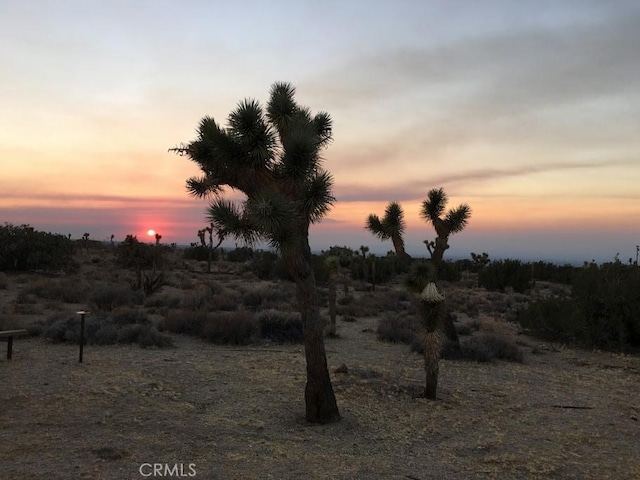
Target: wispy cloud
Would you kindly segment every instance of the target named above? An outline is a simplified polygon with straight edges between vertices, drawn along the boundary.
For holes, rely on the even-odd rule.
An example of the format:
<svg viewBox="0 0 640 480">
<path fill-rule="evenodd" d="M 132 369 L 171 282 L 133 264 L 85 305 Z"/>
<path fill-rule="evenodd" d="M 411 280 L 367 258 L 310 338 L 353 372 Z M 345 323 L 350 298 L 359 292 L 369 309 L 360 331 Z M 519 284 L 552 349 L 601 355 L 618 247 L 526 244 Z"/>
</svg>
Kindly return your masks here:
<svg viewBox="0 0 640 480">
<path fill-rule="evenodd" d="M 336 195 L 339 201 L 349 202 L 354 201 L 372 201 L 411 200 L 426 196 L 427 191 L 432 188 L 447 187 L 453 187 L 453 191 L 469 184 L 475 185 L 479 182 L 489 182 L 495 180 L 552 172 L 571 170 L 583 170 L 602 169 L 614 167 L 637 166 L 637 162 L 628 160 L 609 160 L 597 162 L 560 162 L 541 164 L 517 165 L 511 168 L 500 169 L 491 167 L 480 169 L 466 170 L 458 173 L 434 175 L 413 181 L 374 187 L 366 185 L 350 184 L 336 184 Z"/>
</svg>

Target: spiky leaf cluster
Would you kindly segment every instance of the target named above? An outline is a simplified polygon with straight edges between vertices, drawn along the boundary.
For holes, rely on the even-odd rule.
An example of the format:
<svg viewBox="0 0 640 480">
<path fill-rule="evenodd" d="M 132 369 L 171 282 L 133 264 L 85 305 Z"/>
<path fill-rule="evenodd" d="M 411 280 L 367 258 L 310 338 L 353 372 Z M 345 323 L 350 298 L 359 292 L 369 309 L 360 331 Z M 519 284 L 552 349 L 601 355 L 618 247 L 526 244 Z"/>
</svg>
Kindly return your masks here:
<svg viewBox="0 0 640 480">
<path fill-rule="evenodd" d="M 452 234 L 462 231 L 466 226 L 471 215 L 471 209 L 469 205 L 464 203 L 453 209 L 450 209 L 443 218 L 448 198 L 443 188 L 429 190 L 427 195 L 427 199 L 423 201 L 420 216 L 426 220 L 434 226 L 439 236 L 443 237 L 447 237 Z"/>
<path fill-rule="evenodd" d="M 385 214 L 381 220 L 376 214 L 369 215 L 367 219 L 365 228 L 366 228 L 382 240 L 386 240 L 398 235 L 402 235 L 405 229 L 406 225 L 404 218 L 404 213 L 399 203 L 395 202 L 391 202 L 385 209 Z"/>
<path fill-rule="evenodd" d="M 266 111 L 257 100 L 245 99 L 229 114 L 226 127 L 222 127 L 212 117 L 204 117 L 199 124 L 196 140 L 171 150 L 188 157 L 198 165 L 203 174 L 187 179 L 187 192 L 196 197 L 213 197 L 208 210 L 208 219 L 222 234 L 240 238 L 250 243 L 262 238 L 281 250 L 307 233 L 310 224 L 318 221 L 328 212 L 335 200 L 331 192 L 333 183 L 331 175 L 321 167 L 321 151 L 332 140 L 332 124 L 330 115 L 322 111 L 314 116 L 308 108 L 298 105 L 295 100 L 295 88 L 289 84 L 278 82 L 272 86 Z M 226 186 L 246 194 L 246 200 L 242 202 L 231 202 L 222 198 Z"/>
</svg>

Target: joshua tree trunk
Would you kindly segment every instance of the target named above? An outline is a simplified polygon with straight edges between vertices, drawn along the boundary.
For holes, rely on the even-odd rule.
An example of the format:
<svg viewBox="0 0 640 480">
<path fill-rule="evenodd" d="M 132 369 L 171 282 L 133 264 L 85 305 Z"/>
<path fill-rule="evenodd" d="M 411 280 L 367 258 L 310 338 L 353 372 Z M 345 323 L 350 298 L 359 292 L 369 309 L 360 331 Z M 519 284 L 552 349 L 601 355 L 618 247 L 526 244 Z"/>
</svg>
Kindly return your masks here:
<svg viewBox="0 0 640 480">
<path fill-rule="evenodd" d="M 434 283 L 429 283 L 420 295 L 419 312 L 422 326 L 424 333 L 423 340 L 424 352 L 425 372 L 426 376 L 424 396 L 429 399 L 436 399 L 439 370 L 439 363 L 442 344 L 442 338 L 439 331 L 446 314 L 444 298 L 438 291 Z"/>
<path fill-rule="evenodd" d="M 431 253 L 431 258 L 435 265 L 439 266 L 443 258 L 444 253 L 449 247 L 447 238 L 437 237 L 434 242 L 435 244 L 433 250 Z"/>
<path fill-rule="evenodd" d="M 424 354 L 426 378 L 424 396 L 429 399 L 436 399 L 439 370 L 439 364 L 441 345 L 441 337 L 438 331 L 434 331 L 432 332 L 427 332 L 424 337 Z"/>
<path fill-rule="evenodd" d="M 396 254 L 397 257 L 402 258 L 406 257 L 407 255 L 404 248 L 404 244 L 401 237 L 394 236 L 393 235 L 392 240 Z"/>
<path fill-rule="evenodd" d="M 306 421 L 314 423 L 331 423 L 341 419 L 331 382 L 327 365 L 324 341 L 324 321 L 320 315 L 314 274 L 309 261 L 311 256 L 307 237 L 301 240 L 300 250 L 296 252 L 289 251 L 282 256 L 293 275 L 297 289 L 297 294 L 304 330 L 304 338 L 307 373 L 307 382 L 305 387 Z"/>
</svg>

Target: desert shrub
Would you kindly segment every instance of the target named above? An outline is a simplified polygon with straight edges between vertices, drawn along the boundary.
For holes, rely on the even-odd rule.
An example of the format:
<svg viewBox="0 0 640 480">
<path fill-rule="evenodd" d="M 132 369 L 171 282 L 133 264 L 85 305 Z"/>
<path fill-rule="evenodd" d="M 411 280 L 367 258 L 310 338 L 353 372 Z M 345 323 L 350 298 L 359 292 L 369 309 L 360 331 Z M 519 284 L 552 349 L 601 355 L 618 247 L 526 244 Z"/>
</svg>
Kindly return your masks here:
<svg viewBox="0 0 640 480">
<path fill-rule="evenodd" d="M 184 249 L 182 255 L 185 260 L 208 261 L 210 252 L 209 246 L 195 245 Z M 212 261 L 217 261 L 220 255 L 218 250 L 211 250 L 211 257 Z"/>
<path fill-rule="evenodd" d="M 32 305 L 38 303 L 38 300 L 36 295 L 29 291 L 29 289 L 21 289 L 17 294 L 15 300 L 17 304 L 26 305 Z"/>
<path fill-rule="evenodd" d="M 377 329 L 377 337 L 379 340 L 397 343 L 411 344 L 416 338 L 417 327 L 415 319 L 409 316 L 402 316 L 386 314 L 379 321 Z"/>
<path fill-rule="evenodd" d="M 460 281 L 462 277 L 462 271 L 460 266 L 457 262 L 449 261 L 441 261 L 438 267 L 438 279 L 443 281 L 456 282 Z"/>
<path fill-rule="evenodd" d="M 558 265 L 548 262 L 537 261 L 531 264 L 533 278 L 537 280 L 564 284 L 568 285 L 572 283 L 574 274 L 577 270 L 577 268 L 569 264 Z"/>
<path fill-rule="evenodd" d="M 158 290 L 165 284 L 163 268 L 167 260 L 167 254 L 171 251 L 170 247 L 159 245 L 147 244 L 139 241 L 135 235 L 127 235 L 124 241 L 118 244 L 116 248 L 116 264 L 122 267 L 130 269 L 134 272 L 136 280 L 132 286 L 134 290 L 143 290 L 145 294 L 150 295 L 154 293 Z"/>
<path fill-rule="evenodd" d="M 490 333 L 483 333 L 472 337 L 465 345 L 460 345 L 464 353 L 464 349 L 473 350 L 487 351 L 489 355 L 490 359 L 495 359 L 522 363 L 524 359 L 523 353 L 517 345 L 506 337 L 501 335 Z"/>
<path fill-rule="evenodd" d="M 151 323 L 146 313 L 142 310 L 124 306 L 114 309 L 110 316 L 114 324 L 118 326 L 127 325 L 133 325 L 137 324 L 142 325 L 147 325 Z"/>
<path fill-rule="evenodd" d="M 471 335 L 476 332 L 480 329 L 480 323 L 477 319 L 472 321 L 470 321 L 463 323 L 459 323 L 455 325 L 456 331 L 458 335 L 462 336 L 466 336 Z"/>
<path fill-rule="evenodd" d="M 85 340 L 86 344 L 103 345 L 109 345 L 117 343 L 126 344 L 137 344 L 144 348 L 152 346 L 161 347 L 168 347 L 174 345 L 171 338 L 161 334 L 151 326 L 139 323 L 118 325 L 114 321 L 113 317 L 106 315 L 87 316 L 85 323 Z M 52 316 L 48 321 L 48 325 L 43 330 L 43 335 L 46 339 L 58 343 L 63 342 L 80 343 L 80 320 L 77 316 L 61 315 Z"/>
<path fill-rule="evenodd" d="M 202 336 L 208 341 L 219 344 L 245 345 L 253 342 L 257 331 L 257 323 L 252 313 L 242 309 L 232 312 L 215 312 L 208 315 L 203 325 Z"/>
<path fill-rule="evenodd" d="M 142 303 L 142 298 L 123 285 L 107 285 L 98 287 L 90 294 L 89 301 L 91 308 L 95 310 L 108 312 L 119 306 L 134 305 Z"/>
<path fill-rule="evenodd" d="M 144 303 L 145 307 L 154 308 L 173 308 L 173 309 L 181 307 L 185 301 L 186 296 L 175 294 L 163 294 L 145 298 Z"/>
<path fill-rule="evenodd" d="M 482 363 L 490 362 L 494 360 L 502 360 L 520 363 L 524 362 L 524 355 L 522 351 L 515 342 L 511 341 L 504 336 L 490 333 L 473 336 L 467 339 L 461 340 L 459 347 L 452 342 L 444 341 L 440 357 L 441 359 L 450 360 L 457 360 L 472 361 Z M 424 347 L 418 336 L 411 344 L 411 351 L 424 355 Z"/>
<path fill-rule="evenodd" d="M 400 260 L 394 255 L 390 255 L 383 257 L 378 257 L 371 255 L 366 258 L 359 256 L 353 257 L 350 263 L 351 273 L 351 278 L 371 284 L 375 283 L 377 285 L 388 283 L 399 274 L 407 271 L 407 262 Z"/>
<path fill-rule="evenodd" d="M 248 247 L 238 247 L 233 250 L 229 251 L 226 255 L 227 260 L 231 262 L 242 263 L 246 262 L 252 259 L 254 252 L 252 248 Z"/>
<path fill-rule="evenodd" d="M 260 308 L 265 309 L 273 308 L 283 303 L 289 304 L 295 300 L 295 289 L 294 285 L 287 282 L 282 282 L 284 283 L 263 285 L 250 288 L 243 293 L 241 299 L 241 303 L 249 309 L 254 311 Z"/>
<path fill-rule="evenodd" d="M 160 329 L 179 334 L 185 334 L 200 337 L 202 336 L 203 328 L 209 315 L 206 311 L 175 310 L 171 310 L 160 323 Z"/>
<path fill-rule="evenodd" d="M 105 323 L 99 326 L 96 330 L 92 332 L 91 339 L 92 339 L 91 343 L 98 345 L 112 345 L 118 343 L 119 337 L 119 329 L 112 323 Z M 124 341 L 123 343 L 134 343 L 130 341 Z"/>
<path fill-rule="evenodd" d="M 530 264 L 525 264 L 518 260 L 514 260 L 506 259 L 493 262 L 483 268 L 479 273 L 479 285 L 489 290 L 494 290 L 505 291 L 506 287 L 511 287 L 515 292 L 523 293 L 533 287 Z"/>
<path fill-rule="evenodd" d="M 535 335 L 544 339 L 558 342 L 569 343 L 577 342 L 581 323 L 576 314 L 575 308 L 575 302 L 569 298 L 542 298 L 529 303 L 526 308 L 518 312 L 516 319 L 520 325 Z"/>
<path fill-rule="evenodd" d="M 43 334 L 44 338 L 55 343 L 60 343 L 79 339 L 80 331 L 80 325 L 78 320 L 72 317 L 61 315 L 56 315 L 49 319 L 48 325 L 44 329 Z"/>
<path fill-rule="evenodd" d="M 2 315 L 0 318 L 0 330 L 11 330 L 21 328 L 21 323 L 18 316 L 12 315 Z"/>
<path fill-rule="evenodd" d="M 276 253 L 268 251 L 260 251 L 258 252 L 254 252 L 249 264 L 249 270 L 261 280 L 283 280 L 292 281 L 293 279 L 281 259 Z"/>
<path fill-rule="evenodd" d="M 72 258 L 74 249 L 73 244 L 67 237 L 57 234 L 47 233 L 38 231 L 28 225 L 15 226 L 6 222 L 0 229 L 0 271 L 29 271 L 40 270 L 51 271 L 63 269 L 72 270 L 77 267 Z"/>
<path fill-rule="evenodd" d="M 141 325 L 127 325 L 118 330 L 117 343 L 134 343 L 143 348 L 155 347 L 162 348 L 172 347 L 174 343 L 172 338 L 159 332 L 155 329 L 146 325 Z"/>
<path fill-rule="evenodd" d="M 354 300 L 354 297 L 351 295 L 346 295 L 339 297 L 337 300 L 337 304 L 343 306 L 351 304 Z"/>
<path fill-rule="evenodd" d="M 238 302 L 236 296 L 231 292 L 226 292 L 228 293 L 215 295 L 208 299 L 208 303 L 210 306 L 211 310 L 218 311 L 233 311 L 238 309 Z"/>
<path fill-rule="evenodd" d="M 640 348 L 640 269 L 617 262 L 597 266 L 593 264 L 574 271 L 572 291 L 570 298 L 555 297 L 541 298 L 529 303 L 527 307 L 518 313 L 517 321 L 534 334 L 549 340 L 576 344 L 582 346 L 617 350 L 621 351 Z"/>
<path fill-rule="evenodd" d="M 406 311 L 410 313 L 415 312 L 415 305 L 411 302 L 412 298 L 406 292 L 399 290 L 392 289 L 390 290 L 381 290 L 366 293 L 344 305 L 339 302 L 336 309 L 337 314 L 342 315 L 348 315 L 358 318 L 374 316 L 378 316 L 385 312 L 397 312 Z"/>
<path fill-rule="evenodd" d="M 88 286 L 74 279 L 65 279 L 61 280 L 42 280 L 34 283 L 27 287 L 24 291 L 46 300 L 56 300 L 65 303 L 85 303 L 88 295 Z"/>
<path fill-rule="evenodd" d="M 260 312 L 256 317 L 259 325 L 261 337 L 267 339 L 280 343 L 291 343 L 302 342 L 304 338 L 303 324 L 299 314 L 292 312 L 283 312 L 278 310 L 271 309 Z"/>
</svg>

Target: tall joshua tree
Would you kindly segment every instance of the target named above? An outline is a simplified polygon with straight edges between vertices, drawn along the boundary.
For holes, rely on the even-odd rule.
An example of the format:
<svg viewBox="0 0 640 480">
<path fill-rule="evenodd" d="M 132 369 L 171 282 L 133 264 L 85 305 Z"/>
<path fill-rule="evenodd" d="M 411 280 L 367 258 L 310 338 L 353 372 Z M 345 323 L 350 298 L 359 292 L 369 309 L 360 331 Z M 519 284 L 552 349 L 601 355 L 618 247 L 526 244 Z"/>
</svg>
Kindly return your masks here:
<svg viewBox="0 0 640 480">
<path fill-rule="evenodd" d="M 466 226 L 471 215 L 471 210 L 470 206 L 464 203 L 454 209 L 450 209 L 443 217 L 448 199 L 442 187 L 438 189 L 433 189 L 428 192 L 427 199 L 423 201 L 420 216 L 426 220 L 434 226 L 437 236 L 434 241 L 425 241 L 435 267 L 437 268 L 442 260 L 444 253 L 449 247 L 448 240 L 450 235 L 462 231 Z"/>
<path fill-rule="evenodd" d="M 376 214 L 370 214 L 367 218 L 365 228 L 375 235 L 381 240 L 391 239 L 393 243 L 396 254 L 399 258 L 405 258 L 409 256 L 405 253 L 403 235 L 406 225 L 404 218 L 404 213 L 400 204 L 396 202 L 390 202 L 386 209 L 382 220 Z"/>
<path fill-rule="evenodd" d="M 425 390 L 424 394 L 426 398 L 436 399 L 439 368 L 439 361 L 442 344 L 441 329 L 445 334 L 454 345 L 459 346 L 459 340 L 451 317 L 447 314 L 445 298 L 438 290 L 436 285 L 438 268 L 442 260 L 445 250 L 449 248 L 448 242 L 449 236 L 464 229 L 471 214 L 471 208 L 466 204 L 461 204 L 457 208 L 449 210 L 443 217 L 448 199 L 443 188 L 430 190 L 420 212 L 421 216 L 434 226 L 437 236 L 434 241 L 425 241 L 431 256 L 431 261 L 414 265 L 407 279 L 407 286 L 414 291 L 421 292 L 419 298 L 419 313 L 422 327 L 426 378 Z"/>
<path fill-rule="evenodd" d="M 274 83 L 265 112 L 258 100 L 244 99 L 229 115 L 225 129 L 208 116 L 200 121 L 196 140 L 171 150 L 188 157 L 201 168 L 202 176 L 187 179 L 187 189 L 193 196 L 211 198 L 207 218 L 220 233 L 253 242 L 264 239 L 278 250 L 297 286 L 297 299 L 303 322 L 307 377 L 305 389 L 306 418 L 308 422 L 327 423 L 341 420 L 328 370 L 324 342 L 324 321 L 320 314 L 308 236 L 310 225 L 320 220 L 328 211 L 335 200 L 331 191 L 333 183 L 332 176 L 322 168 L 320 152 L 332 141 L 332 122 L 328 113 L 322 112 L 313 115 L 308 108 L 298 105 L 294 98 L 295 88 L 287 83 Z M 247 197 L 242 202 L 232 202 L 223 197 L 225 186 L 241 192 Z"/>
</svg>

